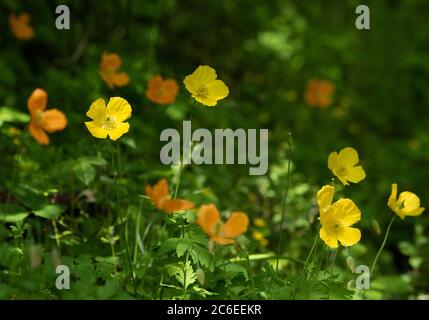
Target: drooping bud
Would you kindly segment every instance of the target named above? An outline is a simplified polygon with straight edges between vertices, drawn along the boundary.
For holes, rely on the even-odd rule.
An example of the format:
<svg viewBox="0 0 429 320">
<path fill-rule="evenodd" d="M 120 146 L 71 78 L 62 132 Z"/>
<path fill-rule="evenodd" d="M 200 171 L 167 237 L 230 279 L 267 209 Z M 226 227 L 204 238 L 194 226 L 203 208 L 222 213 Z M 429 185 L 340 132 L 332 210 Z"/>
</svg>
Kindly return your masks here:
<svg viewBox="0 0 429 320">
<path fill-rule="evenodd" d="M 355 273 L 356 271 L 356 267 L 354 258 L 352 256 L 348 256 L 346 260 L 347 265 L 352 272 Z"/>
<path fill-rule="evenodd" d="M 204 271 L 200 268 L 198 268 L 195 273 L 197 278 L 201 285 L 204 285 L 205 279 L 205 275 Z"/>
<path fill-rule="evenodd" d="M 379 225 L 377 221 L 374 219 L 371 220 L 371 225 L 374 232 L 378 235 L 382 234 L 381 233 L 381 230 Z"/>
</svg>

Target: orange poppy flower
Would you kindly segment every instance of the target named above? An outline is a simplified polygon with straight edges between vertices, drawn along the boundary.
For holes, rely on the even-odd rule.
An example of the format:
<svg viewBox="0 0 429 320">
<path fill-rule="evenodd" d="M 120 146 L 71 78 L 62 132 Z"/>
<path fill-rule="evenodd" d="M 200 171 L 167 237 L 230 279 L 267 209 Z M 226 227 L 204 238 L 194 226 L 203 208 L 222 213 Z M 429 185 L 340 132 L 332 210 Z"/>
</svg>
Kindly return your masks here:
<svg viewBox="0 0 429 320">
<path fill-rule="evenodd" d="M 147 98 L 151 101 L 158 104 L 170 104 L 175 102 L 179 89 L 178 85 L 174 79 L 164 79 L 160 76 L 154 76 L 149 79 L 148 84 L 148 88 L 146 92 Z"/>
<path fill-rule="evenodd" d="M 156 183 L 154 187 L 149 186 L 149 185 L 144 188 L 146 193 L 157 208 L 168 213 L 172 213 L 180 211 L 187 210 L 194 208 L 194 204 L 190 201 L 179 199 L 170 199 L 169 194 L 169 185 L 166 179 L 162 179 Z"/>
<path fill-rule="evenodd" d="M 100 65 L 100 75 L 101 77 L 111 89 L 115 87 L 121 87 L 127 85 L 130 81 L 129 77 L 125 72 L 119 73 L 118 70 L 122 64 L 122 60 L 117 54 L 113 53 L 109 53 L 103 52 Z"/>
<path fill-rule="evenodd" d="M 214 204 L 210 204 L 201 206 L 198 212 L 198 218 L 196 222 L 209 236 L 211 240 L 222 245 L 231 244 L 235 243 L 234 237 L 235 238 L 247 231 L 249 220 L 246 214 L 242 212 L 232 212 L 227 222 L 223 224 L 220 220 L 220 215 L 218 210 Z"/>
<path fill-rule="evenodd" d="M 322 108 L 327 107 L 331 105 L 333 101 L 333 95 L 335 91 L 335 85 L 331 82 L 327 80 L 312 79 L 308 82 L 305 94 L 305 100 L 308 105 L 314 107 L 318 107 Z"/>
<path fill-rule="evenodd" d="M 15 37 L 20 40 L 28 40 L 34 37 L 34 32 L 33 28 L 29 25 L 31 18 L 29 14 L 25 13 L 22 13 L 18 15 L 12 14 L 9 17 L 9 22 L 11 30 Z"/>
<path fill-rule="evenodd" d="M 49 143 L 49 138 L 46 132 L 51 133 L 62 130 L 66 127 L 67 123 L 66 115 L 57 109 L 52 109 L 45 111 L 47 104 L 48 95 L 45 90 L 39 89 L 35 89 L 29 98 L 27 104 L 30 112 L 31 118 L 29 126 L 29 130 L 30 134 L 34 137 L 37 142 L 41 144 L 48 145 Z"/>
</svg>

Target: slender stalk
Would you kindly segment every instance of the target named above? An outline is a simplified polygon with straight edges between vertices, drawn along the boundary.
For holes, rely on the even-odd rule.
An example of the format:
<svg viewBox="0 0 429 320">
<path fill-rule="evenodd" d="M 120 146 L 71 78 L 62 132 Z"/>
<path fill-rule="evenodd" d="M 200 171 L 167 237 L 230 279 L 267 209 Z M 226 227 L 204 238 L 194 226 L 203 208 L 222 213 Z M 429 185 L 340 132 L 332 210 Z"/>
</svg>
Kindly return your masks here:
<svg viewBox="0 0 429 320">
<path fill-rule="evenodd" d="M 187 265 L 189 257 L 189 251 L 188 249 L 186 256 L 184 270 L 183 269 L 184 275 L 183 292 L 183 297 L 184 301 L 186 299 L 187 289 Z"/>
<path fill-rule="evenodd" d="M 315 240 L 309 253 L 309 254 L 306 259 L 304 264 L 300 275 L 297 281 L 297 283 L 295 287 L 293 295 L 293 299 L 295 299 L 298 289 L 301 283 L 302 277 L 305 272 L 306 267 L 317 245 L 319 238 L 319 234 L 316 234 Z"/>
<path fill-rule="evenodd" d="M 174 200 L 177 197 L 180 184 L 182 170 L 183 166 L 183 162 L 185 155 L 183 154 L 180 161 L 180 165 L 178 174 L 177 179 L 174 196 Z M 194 112 L 196 103 L 196 100 L 194 100 L 191 110 L 190 121 L 192 122 Z"/>
<path fill-rule="evenodd" d="M 192 123 L 194 113 L 196 108 L 195 109 L 196 104 L 196 100 L 195 99 L 191 108 L 191 113 L 190 120 Z"/>
<path fill-rule="evenodd" d="M 134 249 L 133 258 L 133 262 L 136 263 L 137 259 L 138 247 L 138 243 L 140 235 L 139 236 L 140 228 L 141 212 L 142 208 L 143 198 L 141 198 L 140 201 L 139 205 L 139 209 L 137 212 L 136 223 L 135 236 Z"/>
<path fill-rule="evenodd" d="M 373 271 L 381 253 L 383 250 L 387 240 L 392 224 L 396 217 L 396 215 L 393 215 L 388 225 L 385 236 L 382 243 L 380 248 L 375 258 L 371 268 L 370 271 L 371 275 Z"/>
<path fill-rule="evenodd" d="M 60 236 L 59 236 L 57 224 L 55 219 L 52 219 L 54 220 L 50 220 L 52 221 L 52 225 L 54 230 L 55 238 L 56 242 L 59 252 L 61 252 L 61 247 Z"/>
<path fill-rule="evenodd" d="M 136 288 L 136 283 L 132 266 L 130 255 L 127 235 L 126 230 L 124 226 L 124 222 L 122 214 L 122 209 L 121 209 L 119 196 L 117 190 L 117 179 L 118 173 L 115 169 L 114 153 L 115 153 L 114 149 L 112 147 L 112 170 L 114 178 L 114 186 L 116 197 L 118 210 L 122 232 L 124 237 L 126 253 L 128 263 L 130 270 L 131 275 L 131 279 L 135 287 L 135 291 L 137 291 Z M 120 151 L 119 147 L 119 144 L 117 144 L 116 154 L 117 153 L 118 155 Z"/>
<path fill-rule="evenodd" d="M 285 217 L 287 201 L 290 185 L 290 171 L 291 161 L 292 147 L 289 141 L 288 143 L 288 159 L 287 172 L 288 178 L 287 185 L 284 197 L 282 208 L 282 214 L 280 226 L 280 232 L 278 248 L 277 253 L 279 256 L 282 245 L 283 235 L 283 226 Z M 279 262 L 279 258 L 277 258 L 276 261 L 276 273 L 278 273 Z M 291 135 L 289 132 L 289 140 Z"/>
<path fill-rule="evenodd" d="M 25 135 L 26 131 L 24 129 L 19 139 L 19 145 L 17 149 L 17 151 L 14 157 L 14 159 L 12 171 L 12 187 L 13 185 L 14 187 L 17 174 L 17 168 L 19 164 L 19 159 L 21 155 L 23 147 Z M 7 205 L 10 201 L 11 195 L 10 189 L 9 187 L 7 193 L 6 203 Z"/>
</svg>

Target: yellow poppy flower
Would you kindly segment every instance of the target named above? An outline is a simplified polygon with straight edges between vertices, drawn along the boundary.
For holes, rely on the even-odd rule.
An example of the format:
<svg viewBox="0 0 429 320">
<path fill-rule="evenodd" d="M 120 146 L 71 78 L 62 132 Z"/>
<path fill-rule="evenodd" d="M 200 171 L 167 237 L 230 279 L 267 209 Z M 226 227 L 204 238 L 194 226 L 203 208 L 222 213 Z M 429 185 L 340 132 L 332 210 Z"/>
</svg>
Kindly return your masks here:
<svg viewBox="0 0 429 320">
<path fill-rule="evenodd" d="M 399 198 L 397 198 L 397 184 L 392 184 L 391 190 L 391 194 L 388 200 L 388 205 L 402 220 L 407 216 L 419 216 L 426 209 L 420 206 L 420 201 L 419 197 L 415 194 L 407 191 L 400 193 Z"/>
<path fill-rule="evenodd" d="M 320 189 L 317 194 L 317 202 L 319 210 L 319 213 L 322 214 L 328 211 L 331 206 L 333 200 L 334 192 L 334 187 L 330 185 L 326 185 Z"/>
<path fill-rule="evenodd" d="M 114 97 L 109 100 L 107 107 L 104 100 L 100 98 L 92 103 L 86 115 L 94 121 L 85 122 L 85 124 L 92 135 L 97 138 L 104 139 L 108 137 L 114 141 L 129 131 L 129 122 L 123 122 L 131 117 L 132 108 L 129 103 L 124 99 L 120 97 Z"/>
<path fill-rule="evenodd" d="M 342 149 L 339 153 L 333 152 L 329 155 L 328 160 L 328 165 L 329 169 L 333 172 L 344 185 L 349 185 L 348 181 L 353 183 L 357 183 L 363 180 L 366 176 L 364 169 L 360 166 L 355 166 L 359 161 L 358 154 L 356 150 L 350 147 Z"/>
<path fill-rule="evenodd" d="M 320 215 L 320 220 L 322 227 L 319 233 L 320 237 L 325 243 L 325 244 L 331 248 L 338 248 L 338 240 L 343 246 L 348 247 L 354 245 L 360 241 L 361 237 L 361 233 L 359 229 L 350 227 L 361 219 L 361 212 L 351 199 L 340 199 L 329 207 L 327 211 Z"/>
<path fill-rule="evenodd" d="M 225 83 L 218 79 L 217 80 L 217 75 L 215 70 L 208 66 L 200 66 L 190 75 L 186 76 L 183 82 L 187 90 L 191 93 L 193 98 L 197 101 L 207 106 L 215 106 L 218 100 L 225 98 L 229 94 L 229 90 Z"/>
</svg>

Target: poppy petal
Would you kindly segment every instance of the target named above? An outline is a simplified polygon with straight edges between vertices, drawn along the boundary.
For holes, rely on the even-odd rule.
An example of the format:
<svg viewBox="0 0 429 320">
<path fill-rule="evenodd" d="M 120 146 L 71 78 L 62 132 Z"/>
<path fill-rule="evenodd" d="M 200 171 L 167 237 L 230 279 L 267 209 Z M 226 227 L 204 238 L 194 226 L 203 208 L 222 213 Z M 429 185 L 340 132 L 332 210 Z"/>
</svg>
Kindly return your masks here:
<svg viewBox="0 0 429 320">
<path fill-rule="evenodd" d="M 47 92 L 42 89 L 38 88 L 39 89 L 35 89 L 28 99 L 27 104 L 29 110 L 32 115 L 34 115 L 37 111 L 41 111 L 45 110 L 47 103 L 47 101 L 48 97 Z"/>
<path fill-rule="evenodd" d="M 48 135 L 44 132 L 42 128 L 39 126 L 33 121 L 31 121 L 29 126 L 29 130 L 30 134 L 34 137 L 37 142 L 44 145 L 48 145 L 49 143 L 49 139 Z"/>
<path fill-rule="evenodd" d="M 350 227 L 346 227 L 341 230 L 342 231 L 338 233 L 338 239 L 344 247 L 352 246 L 360 241 L 361 237 L 361 232 L 359 229 Z"/>
<path fill-rule="evenodd" d="M 100 98 L 93 102 L 90 107 L 86 114 L 88 117 L 94 120 L 99 122 L 103 121 L 106 116 L 107 110 L 104 99 Z"/>
<path fill-rule="evenodd" d="M 192 209 L 195 205 L 191 202 L 186 200 L 178 199 L 168 199 L 163 202 L 161 209 L 169 213 L 170 213 L 187 210 Z"/>
<path fill-rule="evenodd" d="M 111 140 L 115 141 L 119 138 L 124 134 L 128 132 L 130 127 L 129 123 L 119 123 L 114 130 L 109 131 L 108 133 Z"/>
<path fill-rule="evenodd" d="M 217 224 L 220 222 L 220 215 L 218 210 L 214 204 L 210 204 L 208 205 L 202 205 L 199 210 L 198 213 L 198 218 L 196 222 L 210 237 L 214 236 Z"/>
<path fill-rule="evenodd" d="M 62 130 L 66 127 L 67 123 L 67 120 L 65 114 L 57 109 L 50 109 L 52 110 L 45 111 L 43 114 L 43 129 L 50 133 Z"/>
<path fill-rule="evenodd" d="M 234 238 L 242 234 L 247 230 L 249 222 L 249 220 L 246 214 L 242 212 L 233 212 L 227 222 L 221 227 L 220 232 L 221 235 L 228 238 Z"/>
<path fill-rule="evenodd" d="M 343 166 L 348 167 L 352 167 L 356 165 L 359 161 L 359 159 L 358 154 L 356 150 L 350 147 L 346 147 L 339 152 L 338 157 L 338 162 Z"/>
<path fill-rule="evenodd" d="M 107 138 L 108 134 L 107 130 L 99 126 L 97 126 L 95 121 L 90 121 L 92 122 L 85 122 L 85 124 L 90 132 L 94 137 L 102 139 Z"/>
<path fill-rule="evenodd" d="M 324 227 L 322 227 L 319 232 L 320 237 L 325 243 L 325 244 L 331 248 L 338 248 L 338 242 L 337 238 L 333 235 L 328 234 L 328 233 Z"/>
<path fill-rule="evenodd" d="M 111 81 L 114 85 L 119 87 L 127 85 L 130 81 L 129 76 L 125 73 L 116 73 L 111 76 Z"/>
<path fill-rule="evenodd" d="M 115 117 L 116 121 L 121 122 L 122 122 L 130 118 L 131 116 L 132 109 L 129 103 L 124 98 L 118 97 L 114 97 L 109 100 L 107 107 L 110 116 Z M 122 127 L 123 130 L 126 127 Z"/>
</svg>

